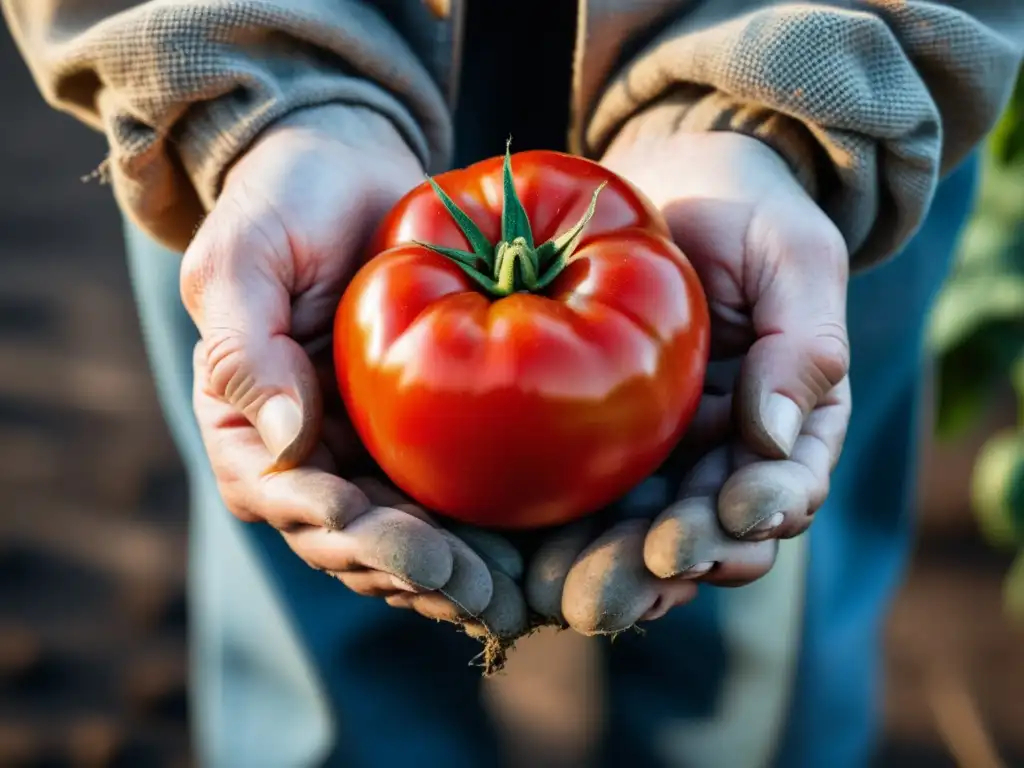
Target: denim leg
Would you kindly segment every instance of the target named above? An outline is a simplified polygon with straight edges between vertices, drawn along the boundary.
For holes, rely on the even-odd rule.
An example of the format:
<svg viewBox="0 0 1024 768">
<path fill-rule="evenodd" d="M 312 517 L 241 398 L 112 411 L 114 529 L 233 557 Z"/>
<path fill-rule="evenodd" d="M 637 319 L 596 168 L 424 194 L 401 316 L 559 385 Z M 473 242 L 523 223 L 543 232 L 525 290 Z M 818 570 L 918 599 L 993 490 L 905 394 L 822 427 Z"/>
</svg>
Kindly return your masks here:
<svg viewBox="0 0 1024 768">
<path fill-rule="evenodd" d="M 868 765 L 877 746 L 882 678 L 881 634 L 892 600 L 907 567 L 912 546 L 922 398 L 928 367 L 924 346 L 928 314 L 954 260 L 956 246 L 974 200 L 978 163 L 974 156 L 942 182 L 924 226 L 897 258 L 852 280 L 849 295 L 854 416 L 842 461 L 833 478 L 832 493 L 812 532 L 801 654 L 788 722 L 777 764 L 783 768 L 822 765 L 855 768 Z"/>
<path fill-rule="evenodd" d="M 217 491 L 191 410 L 192 350 L 198 334 L 180 303 L 178 285 L 179 256 L 159 246 L 130 224 L 126 228 L 128 260 L 145 341 L 164 413 L 187 469 L 191 491 L 189 578 L 193 725 L 199 764 L 213 768 L 286 768 L 317 765 L 384 768 L 412 764 L 458 768 L 497 764 L 497 742 L 479 698 L 480 674 L 467 664 L 480 646 L 446 626 L 353 594 L 333 579 L 308 568 L 288 548 L 278 534 L 266 526 L 241 524 L 226 511 Z"/>
<path fill-rule="evenodd" d="M 943 181 L 926 224 L 899 257 L 850 281 L 849 308 L 854 409 L 843 457 L 833 476 L 831 493 L 808 535 L 782 544 L 778 564 L 764 580 L 740 589 L 704 589 L 696 601 L 649 625 L 644 636 L 624 636 L 609 647 L 610 723 L 606 764 L 654 766 L 780 766 L 784 768 L 860 768 L 868 764 L 876 739 L 880 675 L 880 630 L 910 553 L 920 396 L 924 379 L 923 339 L 927 314 L 952 262 L 954 247 L 973 199 L 976 164 L 972 159 Z"/>
</svg>

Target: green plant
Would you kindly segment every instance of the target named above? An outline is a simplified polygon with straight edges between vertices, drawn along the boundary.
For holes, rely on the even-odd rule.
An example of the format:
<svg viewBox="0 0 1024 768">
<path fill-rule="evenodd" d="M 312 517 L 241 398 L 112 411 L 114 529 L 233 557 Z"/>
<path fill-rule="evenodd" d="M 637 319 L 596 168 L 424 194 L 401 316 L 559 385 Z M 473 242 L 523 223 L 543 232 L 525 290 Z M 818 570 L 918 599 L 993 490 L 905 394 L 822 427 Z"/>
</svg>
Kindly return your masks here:
<svg viewBox="0 0 1024 768">
<path fill-rule="evenodd" d="M 965 231 L 955 271 L 940 296 L 932 318 L 930 345 L 939 362 L 938 436 L 945 439 L 961 433 L 983 415 L 995 388 L 1009 379 L 1018 395 L 1018 426 L 990 438 L 977 457 L 972 480 L 972 501 L 983 532 L 996 546 L 1018 549 L 1018 555 L 1007 580 L 1007 606 L 1014 616 L 1024 621 L 1024 76 L 1020 77 L 1008 106 L 986 147 L 980 193 L 976 209 Z"/>
</svg>

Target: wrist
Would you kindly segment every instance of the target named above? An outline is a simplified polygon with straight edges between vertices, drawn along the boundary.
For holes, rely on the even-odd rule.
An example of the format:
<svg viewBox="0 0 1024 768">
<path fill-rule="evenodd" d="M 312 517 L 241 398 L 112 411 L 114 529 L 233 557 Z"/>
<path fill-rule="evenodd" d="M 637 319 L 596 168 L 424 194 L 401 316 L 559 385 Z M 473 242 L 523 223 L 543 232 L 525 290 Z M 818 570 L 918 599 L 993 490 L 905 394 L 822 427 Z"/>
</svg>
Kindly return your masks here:
<svg viewBox="0 0 1024 768">
<path fill-rule="evenodd" d="M 710 134 L 731 133 L 754 140 L 771 149 L 784 163 L 790 174 L 813 200 L 820 202 L 832 182 L 832 171 L 822 148 L 802 123 L 781 113 L 758 105 L 744 103 L 720 92 L 694 88 L 687 88 L 674 91 L 636 114 L 625 123 L 609 143 L 607 153 L 611 154 L 624 144 L 656 142 L 671 139 L 681 134 Z"/>
<path fill-rule="evenodd" d="M 225 174 L 224 189 L 228 188 L 236 177 L 244 177 L 253 157 L 292 158 L 300 156 L 318 157 L 321 168 L 344 168 L 346 175 L 353 181 L 362 181 L 369 194 L 385 199 L 388 204 L 424 178 L 424 169 L 418 157 L 392 122 L 385 116 L 369 108 L 343 104 L 329 104 L 295 110 L 269 126 Z"/>
<path fill-rule="evenodd" d="M 375 163 L 385 163 L 388 168 L 404 168 L 420 176 L 425 172 L 419 159 L 393 122 L 381 113 L 365 106 L 332 103 L 296 110 L 269 127 L 257 143 L 264 139 L 272 139 L 280 133 L 286 133 L 297 139 L 338 144 Z"/>
</svg>

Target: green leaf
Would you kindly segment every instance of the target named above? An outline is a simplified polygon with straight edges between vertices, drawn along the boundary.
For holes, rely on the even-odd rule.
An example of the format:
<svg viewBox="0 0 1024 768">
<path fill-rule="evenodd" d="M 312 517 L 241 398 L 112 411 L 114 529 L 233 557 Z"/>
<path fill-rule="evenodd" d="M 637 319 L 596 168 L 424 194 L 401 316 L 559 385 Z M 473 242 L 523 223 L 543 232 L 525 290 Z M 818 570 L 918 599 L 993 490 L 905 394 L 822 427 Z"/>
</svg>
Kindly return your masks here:
<svg viewBox="0 0 1024 768">
<path fill-rule="evenodd" d="M 416 241 L 412 242 L 439 254 L 450 258 L 452 262 L 479 285 L 493 294 L 496 288 L 496 283 L 477 268 L 481 259 L 476 255 L 463 251 Z"/>
<path fill-rule="evenodd" d="M 477 256 L 483 259 L 486 263 L 490 264 L 493 257 L 493 246 L 476 224 L 472 220 L 433 179 L 428 177 L 428 181 L 437 195 L 451 215 Z"/>
<path fill-rule="evenodd" d="M 578 245 L 584 229 L 594 216 L 599 195 L 606 186 L 608 182 L 602 181 L 592 194 L 588 208 L 582 217 L 574 226 L 554 240 L 555 250 L 558 255 L 563 255 L 567 258 L 571 256 Z"/>
<path fill-rule="evenodd" d="M 530 222 L 516 191 L 511 166 L 511 136 L 507 142 L 503 168 L 503 205 L 502 228 L 502 240 L 507 243 L 511 243 L 518 238 L 523 238 L 528 248 L 532 250 L 535 246 Z"/>
<path fill-rule="evenodd" d="M 938 358 L 937 435 L 940 439 L 948 439 L 962 433 L 983 413 L 990 401 L 992 392 L 997 382 L 1011 374 L 1018 362 L 1024 342 L 1024 322 L 1007 321 L 979 324 L 972 334 L 962 339 L 960 344 L 946 351 Z"/>
<path fill-rule="evenodd" d="M 459 263 L 470 267 L 477 268 L 481 260 L 480 255 L 458 249 L 454 249 L 414 240 L 412 242 L 417 245 L 428 249 L 439 254 L 450 258 Z"/>
<path fill-rule="evenodd" d="M 981 415 L 989 401 L 989 396 L 993 388 L 997 374 L 990 362 L 970 347 L 964 346 L 951 351 L 938 360 L 938 379 L 935 433 L 940 440 L 952 439 L 964 433 Z"/>
<path fill-rule="evenodd" d="M 983 326 L 1002 321 L 1011 323 L 1024 322 L 1024 275 L 992 272 L 988 274 L 961 275 L 948 283 L 938 299 L 931 315 L 929 331 L 929 348 L 940 355 L 965 343 L 969 337 L 983 332 Z"/>
<path fill-rule="evenodd" d="M 606 182 L 602 182 L 593 193 L 587 210 L 578 222 L 571 228 L 553 240 L 545 243 L 537 249 L 537 254 L 542 276 L 537 285 L 537 290 L 541 290 L 551 284 L 565 267 L 579 244 L 583 231 L 594 215 L 599 194 L 606 187 Z"/>
<path fill-rule="evenodd" d="M 469 266 L 459 262 L 454 262 L 462 271 L 487 292 L 492 295 L 497 295 L 498 291 L 496 282 L 492 279 L 481 273 Z"/>
<path fill-rule="evenodd" d="M 971 481 L 971 494 L 973 506 L 983 533 L 994 544 L 1004 548 L 1024 544 L 1024 434 L 1013 430 L 1008 430 L 991 437 L 982 448 L 975 463 Z"/>
<path fill-rule="evenodd" d="M 542 274 L 553 264 L 558 255 L 557 248 L 553 240 L 544 243 L 536 248 L 535 253 L 537 259 L 539 272 Z"/>
<path fill-rule="evenodd" d="M 1020 73 L 1018 77 L 1013 93 L 1005 111 L 992 133 L 990 143 L 994 157 L 1000 164 L 1011 164 L 1024 156 L 1024 73 Z"/>
</svg>

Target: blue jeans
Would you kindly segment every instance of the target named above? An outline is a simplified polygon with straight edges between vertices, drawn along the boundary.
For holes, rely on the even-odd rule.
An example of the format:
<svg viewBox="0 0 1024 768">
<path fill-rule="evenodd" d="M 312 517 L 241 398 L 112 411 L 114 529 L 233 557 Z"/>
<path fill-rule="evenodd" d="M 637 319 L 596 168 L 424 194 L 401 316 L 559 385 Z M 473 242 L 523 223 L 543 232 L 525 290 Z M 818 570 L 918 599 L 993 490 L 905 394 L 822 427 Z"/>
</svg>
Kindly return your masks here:
<svg viewBox="0 0 1024 768">
<path fill-rule="evenodd" d="M 976 169 L 973 159 L 944 180 L 923 229 L 897 258 L 850 281 L 849 301 L 854 416 L 829 498 L 808 535 L 783 544 L 777 565 L 765 579 L 742 589 L 704 589 L 695 602 L 652 624 L 644 636 L 625 636 L 605 647 L 610 703 L 606 748 L 600 752 L 608 765 L 757 766 L 856 768 L 867 764 L 874 746 L 880 677 L 880 627 L 909 556 L 920 398 L 925 372 L 922 342 L 927 312 L 950 266 L 954 246 L 972 201 Z M 479 647 L 450 628 L 350 593 L 333 579 L 305 567 L 271 528 L 234 521 L 219 500 L 191 412 L 191 350 L 197 336 L 177 297 L 178 258 L 128 226 L 128 252 L 143 330 L 165 412 L 187 468 L 192 491 L 191 580 L 194 730 L 199 758 L 206 767 L 284 768 L 310 765 L 474 768 L 500 764 L 495 734 L 481 706 L 479 671 L 466 665 Z"/>
</svg>

